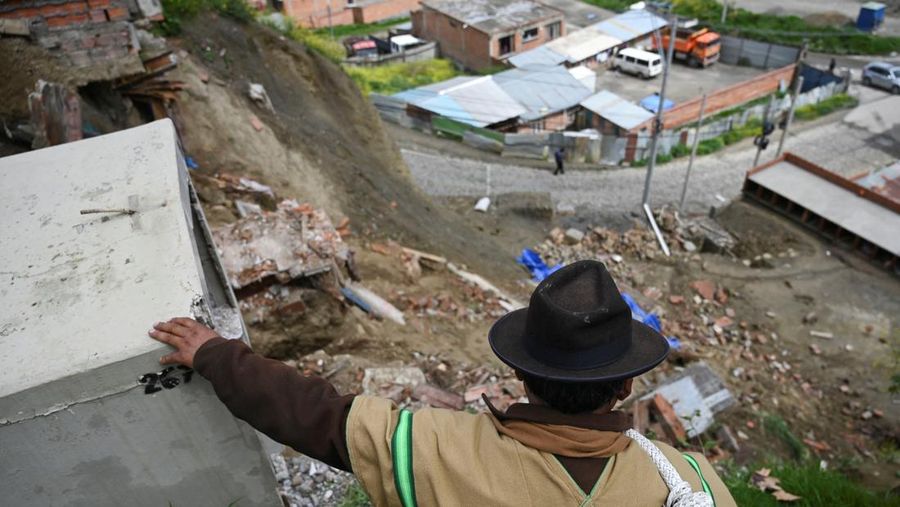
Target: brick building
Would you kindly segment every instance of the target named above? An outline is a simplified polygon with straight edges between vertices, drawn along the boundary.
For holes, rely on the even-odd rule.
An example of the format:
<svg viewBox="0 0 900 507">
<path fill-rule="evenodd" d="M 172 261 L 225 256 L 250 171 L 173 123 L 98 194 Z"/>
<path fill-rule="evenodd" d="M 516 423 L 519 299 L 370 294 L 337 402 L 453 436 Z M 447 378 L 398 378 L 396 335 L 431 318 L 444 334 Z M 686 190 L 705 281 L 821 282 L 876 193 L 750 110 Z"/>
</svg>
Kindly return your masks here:
<svg viewBox="0 0 900 507">
<path fill-rule="evenodd" d="M 283 13 L 302 26 L 309 27 L 324 27 L 351 24 L 371 23 L 387 19 L 405 16 L 411 11 L 418 7 L 418 0 L 284 0 L 281 4 Z"/>
<path fill-rule="evenodd" d="M 456 61 L 466 68 L 481 70 L 502 63 L 518 53 L 536 48 L 566 34 L 566 28 L 563 13 L 557 10 L 532 0 L 421 0 L 422 9 L 412 13 L 413 33 L 417 37 L 438 42 L 443 55 Z"/>
</svg>

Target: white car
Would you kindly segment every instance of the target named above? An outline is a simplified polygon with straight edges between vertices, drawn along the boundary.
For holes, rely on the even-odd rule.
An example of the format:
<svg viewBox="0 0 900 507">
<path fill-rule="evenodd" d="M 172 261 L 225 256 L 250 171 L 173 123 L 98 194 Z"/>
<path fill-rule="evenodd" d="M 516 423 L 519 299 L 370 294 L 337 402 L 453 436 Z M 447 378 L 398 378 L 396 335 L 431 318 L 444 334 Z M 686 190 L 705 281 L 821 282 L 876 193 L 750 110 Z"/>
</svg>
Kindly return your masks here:
<svg viewBox="0 0 900 507">
<path fill-rule="evenodd" d="M 662 65 L 660 56 L 658 54 L 634 48 L 626 48 L 619 51 L 614 58 L 613 69 L 618 70 L 640 76 L 648 79 L 662 73 Z"/>
</svg>

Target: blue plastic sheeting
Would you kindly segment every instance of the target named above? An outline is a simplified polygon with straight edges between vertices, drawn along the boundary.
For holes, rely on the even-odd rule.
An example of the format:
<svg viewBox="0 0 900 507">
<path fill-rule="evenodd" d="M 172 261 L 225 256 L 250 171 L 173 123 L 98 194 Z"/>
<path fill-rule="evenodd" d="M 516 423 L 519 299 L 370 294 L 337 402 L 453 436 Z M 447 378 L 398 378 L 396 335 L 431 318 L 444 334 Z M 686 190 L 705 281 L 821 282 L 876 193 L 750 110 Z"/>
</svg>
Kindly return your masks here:
<svg viewBox="0 0 900 507">
<path fill-rule="evenodd" d="M 623 298 L 628 305 L 632 312 L 633 318 L 647 325 L 657 331 L 661 333 L 661 323 L 657 315 L 651 312 L 647 312 L 641 308 L 635 300 L 628 294 L 623 292 L 621 294 Z"/>
<path fill-rule="evenodd" d="M 659 95 L 655 93 L 646 97 L 639 102 L 640 106 L 656 114 L 659 104 Z M 666 111 L 674 107 L 674 102 L 670 100 L 665 99 L 663 103 L 663 111 Z"/>
<path fill-rule="evenodd" d="M 550 267 L 541 259 L 540 254 L 530 249 L 523 249 L 522 254 L 517 258 L 517 262 L 527 268 L 532 275 L 532 279 L 537 282 L 539 282 L 562 267 L 559 265 Z"/>
<path fill-rule="evenodd" d="M 637 320 L 641 322 L 662 334 L 661 323 L 658 316 L 654 313 L 645 311 L 638 304 L 628 293 L 621 293 L 623 298 L 628 305 L 632 312 L 633 319 Z M 676 337 L 667 335 L 666 339 L 672 349 L 677 351 L 681 346 L 681 341 Z"/>
</svg>

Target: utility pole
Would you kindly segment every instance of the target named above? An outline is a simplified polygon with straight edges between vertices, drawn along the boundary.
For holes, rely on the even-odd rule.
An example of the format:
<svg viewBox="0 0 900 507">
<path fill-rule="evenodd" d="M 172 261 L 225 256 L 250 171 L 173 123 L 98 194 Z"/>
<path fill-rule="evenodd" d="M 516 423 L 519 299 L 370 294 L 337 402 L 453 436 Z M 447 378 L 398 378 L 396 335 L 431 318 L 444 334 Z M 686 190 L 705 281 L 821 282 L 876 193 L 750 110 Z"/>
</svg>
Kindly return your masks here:
<svg viewBox="0 0 900 507">
<path fill-rule="evenodd" d="M 331 0 L 328 0 L 327 7 L 328 20 L 330 35 L 331 38 L 334 39 L 334 30 L 332 20 L 332 13 Z"/>
<path fill-rule="evenodd" d="M 754 139 L 754 143 L 757 147 L 757 152 L 754 159 L 753 165 L 751 169 L 757 167 L 761 153 L 768 145 L 769 141 L 767 137 L 769 135 L 774 131 L 774 125 L 769 121 L 769 117 L 774 101 L 775 97 L 773 93 L 765 109 L 762 127 L 762 133 Z"/>
<path fill-rule="evenodd" d="M 792 99 L 788 114 L 779 143 L 775 157 L 776 159 L 781 155 L 786 138 L 793 119 L 795 110 L 798 100 L 799 95 L 804 79 L 803 75 L 799 75 L 795 81 L 792 95 Z"/>
<path fill-rule="evenodd" d="M 723 5 L 721 17 L 721 24 L 725 24 L 726 22 L 729 0 L 723 0 Z"/>
<path fill-rule="evenodd" d="M 657 140 L 663 125 L 662 119 L 668 75 L 673 58 L 676 26 L 677 22 L 677 16 L 672 14 L 670 18 L 670 36 L 668 52 L 664 69 L 659 98 L 658 107 L 654 121 L 650 150 L 650 157 L 644 187 L 642 199 L 642 205 L 648 204 L 652 175 L 656 160 L 657 150 Z"/>
<path fill-rule="evenodd" d="M 689 161 L 682 190 L 679 207 L 679 211 L 683 210 L 687 189 L 692 168 L 699 142 L 700 134 L 705 108 L 707 95 L 705 93 L 702 97 L 699 113 L 698 120 Z"/>
</svg>

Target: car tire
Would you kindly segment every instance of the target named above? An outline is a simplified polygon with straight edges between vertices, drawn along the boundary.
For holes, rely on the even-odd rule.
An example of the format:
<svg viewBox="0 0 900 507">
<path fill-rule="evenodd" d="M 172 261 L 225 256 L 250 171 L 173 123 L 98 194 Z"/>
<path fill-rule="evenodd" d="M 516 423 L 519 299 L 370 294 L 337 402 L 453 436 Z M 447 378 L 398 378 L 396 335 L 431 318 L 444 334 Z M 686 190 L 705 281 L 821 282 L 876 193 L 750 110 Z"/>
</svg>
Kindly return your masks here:
<svg viewBox="0 0 900 507">
<path fill-rule="evenodd" d="M 867 86 L 871 86 L 871 80 L 869 77 L 865 76 L 864 76 L 862 80 L 862 83 Z"/>
<path fill-rule="evenodd" d="M 892 93 L 896 95 L 899 94 L 900 94 L 900 86 L 894 85 L 891 90 Z"/>
</svg>

